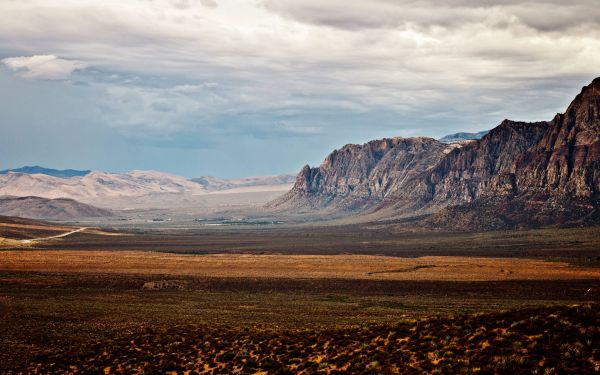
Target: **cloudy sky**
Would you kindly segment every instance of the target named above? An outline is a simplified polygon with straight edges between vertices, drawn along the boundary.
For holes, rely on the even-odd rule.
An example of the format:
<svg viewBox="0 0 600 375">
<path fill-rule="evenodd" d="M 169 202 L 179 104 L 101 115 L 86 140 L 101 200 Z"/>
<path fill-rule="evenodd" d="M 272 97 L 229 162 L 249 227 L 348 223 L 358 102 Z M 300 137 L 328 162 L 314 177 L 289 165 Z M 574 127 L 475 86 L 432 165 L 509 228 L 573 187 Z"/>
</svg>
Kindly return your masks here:
<svg viewBox="0 0 600 375">
<path fill-rule="evenodd" d="M 212 175 L 227 177 L 295 172 L 305 164 L 318 164 L 332 148 L 383 137 L 420 135 L 436 137 L 459 131 L 477 131 L 493 127 L 506 118 L 518 120 L 546 120 L 564 109 L 581 87 L 600 74 L 600 8 L 595 0 L 534 0 L 528 1 L 456 0 L 436 1 L 365 0 L 73 0 L 0 0 L 0 169 L 36 164 L 58 168 L 85 168 L 119 172 L 134 169 L 157 169 L 187 176 Z"/>
</svg>

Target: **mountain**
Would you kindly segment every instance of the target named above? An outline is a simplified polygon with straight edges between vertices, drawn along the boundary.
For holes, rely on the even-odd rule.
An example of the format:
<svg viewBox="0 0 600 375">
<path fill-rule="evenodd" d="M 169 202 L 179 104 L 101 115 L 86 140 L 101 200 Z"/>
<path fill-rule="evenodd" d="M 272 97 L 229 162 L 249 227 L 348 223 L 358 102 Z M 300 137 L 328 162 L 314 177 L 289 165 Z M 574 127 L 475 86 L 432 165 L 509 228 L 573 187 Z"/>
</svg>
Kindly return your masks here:
<svg viewBox="0 0 600 375">
<path fill-rule="evenodd" d="M 203 176 L 191 179 L 194 182 L 203 186 L 208 191 L 219 191 L 247 187 L 271 186 L 282 185 L 289 185 L 294 183 L 295 179 L 295 175 L 287 174 L 280 174 L 282 175 L 249 177 L 233 179 L 222 179 L 210 176 Z"/>
<path fill-rule="evenodd" d="M 486 130 L 481 132 L 473 133 L 461 132 L 447 135 L 439 139 L 440 142 L 449 144 L 456 143 L 467 140 L 476 140 L 480 139 L 486 135 L 490 130 Z"/>
<path fill-rule="evenodd" d="M 377 202 L 381 201 L 387 196 L 406 188 L 406 183 L 410 183 L 414 178 L 430 169 L 446 155 L 449 146 L 431 138 L 398 138 L 377 140 L 361 145 L 350 144 L 331 153 L 318 168 L 311 168 L 307 165 L 300 172 L 292 189 L 282 197 L 270 203 L 267 207 L 289 209 L 298 208 L 327 209 L 331 211 L 354 211 L 367 208 Z"/>
<path fill-rule="evenodd" d="M 0 175 L 0 195 L 23 196 L 35 196 L 47 198 L 69 198 L 88 203 L 97 202 L 110 198 L 125 197 L 136 197 L 168 193 L 204 194 L 206 192 L 203 187 L 182 177 L 164 173 L 151 171 L 134 171 L 122 174 L 98 172 L 92 172 L 86 175 L 65 179 L 39 174 L 29 174 L 10 172 L 4 175 Z"/>
<path fill-rule="evenodd" d="M 502 165 L 489 168 L 491 174 L 480 179 L 478 183 L 483 189 L 473 189 L 474 194 L 461 202 L 467 205 L 447 208 L 430 218 L 430 224 L 451 227 L 457 226 L 467 228 L 478 226 L 505 227 L 517 227 L 525 224 L 540 225 L 568 223 L 582 225 L 600 222 L 600 77 L 584 88 L 563 114 L 557 114 L 551 122 L 526 125 L 525 130 L 531 132 L 522 147 L 508 150 L 502 154 L 508 161 Z M 439 183 L 461 172 L 459 168 L 450 166 L 449 170 L 439 169 L 441 180 L 432 179 L 428 188 L 439 193 L 438 197 L 444 196 L 444 191 L 438 191 Z M 512 124 L 506 124 L 506 128 L 494 129 L 504 135 L 513 134 L 519 129 Z M 488 160 L 494 153 L 487 153 L 469 163 L 474 165 Z M 455 166 L 470 160 L 468 156 L 458 152 Z M 504 138 L 502 143 L 509 148 L 519 142 Z M 452 184 L 465 186 L 465 179 Z M 481 142 L 485 142 L 487 135 Z"/>
<path fill-rule="evenodd" d="M 68 178 L 60 178 L 43 174 L 31 174 L 15 172 L 9 172 L 0 176 L 0 195 L 22 197 L 33 196 L 51 199 L 66 198 L 103 208 L 118 209 L 154 209 L 159 208 L 177 212 L 195 210 L 202 212 L 208 207 L 220 207 L 264 204 L 291 187 L 294 176 L 286 175 L 259 177 L 251 177 L 226 180 L 209 177 L 198 178 L 193 181 L 183 177 L 155 171 L 133 171 L 126 173 L 109 173 L 93 171 L 85 175 Z"/>
<path fill-rule="evenodd" d="M 457 145 L 446 145 L 441 142 L 425 138 L 403 139 L 401 144 L 390 140 L 374 141 L 362 146 L 350 145 L 329 155 L 319 168 L 305 167 L 300 173 L 292 190 L 268 206 L 277 209 L 290 209 L 304 207 L 334 212 L 359 213 L 367 217 L 386 219 L 431 214 L 422 224 L 438 228 L 466 229 L 510 228 L 522 226 L 557 224 L 586 224 L 600 222 L 600 77 L 582 90 L 563 114 L 558 114 L 550 121 L 528 123 L 505 120 L 480 139 Z M 385 173 L 374 173 L 375 169 Z"/>
<path fill-rule="evenodd" d="M 55 177 L 67 179 L 72 177 L 83 176 L 87 175 L 92 171 L 88 170 L 75 170 L 71 169 L 61 170 L 51 169 L 38 166 L 27 166 L 15 169 L 11 169 L 0 171 L 0 175 L 9 173 L 10 172 L 20 173 L 27 174 L 42 174 Z"/>
<path fill-rule="evenodd" d="M 71 199 L 50 199 L 32 196 L 26 197 L 15 197 L 5 196 L 0 198 L 0 215 L 36 219 L 65 220 L 71 220 L 89 218 L 110 217 L 115 215 L 112 211 L 81 203 Z"/>
</svg>

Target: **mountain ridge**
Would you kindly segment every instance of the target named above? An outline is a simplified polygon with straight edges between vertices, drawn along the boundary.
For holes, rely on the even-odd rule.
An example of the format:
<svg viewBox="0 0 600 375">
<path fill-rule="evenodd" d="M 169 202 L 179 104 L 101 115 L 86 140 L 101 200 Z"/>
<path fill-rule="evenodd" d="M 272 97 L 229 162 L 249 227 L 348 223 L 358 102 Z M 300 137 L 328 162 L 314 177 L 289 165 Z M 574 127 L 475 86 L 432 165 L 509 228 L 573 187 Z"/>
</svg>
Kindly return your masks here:
<svg viewBox="0 0 600 375">
<path fill-rule="evenodd" d="M 7 174 L 11 172 L 15 173 L 32 174 L 42 174 L 55 177 L 67 179 L 73 177 L 82 177 L 92 172 L 89 170 L 81 170 L 69 169 L 61 170 L 43 167 L 36 165 L 34 166 L 26 166 L 18 168 L 12 169 L 8 169 L 0 171 L 0 175 Z"/>
<path fill-rule="evenodd" d="M 288 207 L 310 207 L 320 209 L 329 208 L 334 210 L 349 211 L 364 208 L 374 201 L 379 202 L 394 191 L 402 187 L 393 183 L 409 180 L 413 174 L 421 172 L 429 165 L 440 159 L 449 146 L 434 139 L 425 137 L 409 138 L 395 137 L 372 141 L 362 145 L 348 144 L 328 155 L 319 167 L 311 168 L 307 164 L 298 175 L 294 187 L 286 194 L 267 206 L 271 208 Z"/>
<path fill-rule="evenodd" d="M 340 151 L 332 152 L 319 168 L 305 167 L 297 177 L 296 185 L 281 198 L 270 203 L 268 207 L 287 211 L 295 207 L 307 207 L 335 214 L 346 213 L 385 218 L 434 214 L 424 224 L 447 228 L 480 229 L 528 225 L 527 221 L 535 225 L 576 222 L 577 216 L 587 218 L 584 222 L 594 222 L 597 218 L 600 182 L 600 77 L 581 90 L 563 114 L 557 114 L 552 120 L 529 123 L 505 120 L 480 139 L 455 145 L 447 145 L 441 155 L 433 150 L 426 150 L 437 156 L 428 160 L 422 154 L 417 157 L 424 162 L 413 168 L 406 165 L 399 169 L 394 156 L 385 163 L 387 176 L 385 193 L 381 197 L 362 194 L 364 186 L 378 185 L 383 181 L 370 173 L 353 173 L 353 166 L 370 160 L 368 153 L 355 153 L 333 169 L 327 167 Z M 342 206 L 338 205 L 340 188 L 345 193 Z M 517 215 L 510 212 L 512 208 L 519 208 L 523 214 Z M 489 220 L 494 213 L 507 219 Z M 418 142 L 421 138 L 410 138 L 407 142 Z M 452 213 L 460 216 L 454 223 Z M 384 141 L 371 141 L 365 145 Z"/>
<path fill-rule="evenodd" d="M 84 176 L 78 176 L 65 179 L 39 174 L 28 174 L 12 172 L 0 176 L 0 195 L 21 196 L 37 196 L 50 199 L 61 198 L 75 199 L 85 203 L 93 203 L 104 198 L 119 197 L 136 197 L 153 194 L 172 193 L 202 194 L 206 192 L 203 187 L 185 178 L 165 173 L 152 171 L 133 171 L 123 174 L 110 173 L 93 171 Z"/>
</svg>

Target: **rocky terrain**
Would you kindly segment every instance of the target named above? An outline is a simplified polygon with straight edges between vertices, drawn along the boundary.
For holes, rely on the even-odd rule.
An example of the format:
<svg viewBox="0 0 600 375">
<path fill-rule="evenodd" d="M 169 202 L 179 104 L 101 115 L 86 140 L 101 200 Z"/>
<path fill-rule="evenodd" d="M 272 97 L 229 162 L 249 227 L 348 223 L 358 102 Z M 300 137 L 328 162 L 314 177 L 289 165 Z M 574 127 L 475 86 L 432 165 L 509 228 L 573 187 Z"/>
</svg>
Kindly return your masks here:
<svg viewBox="0 0 600 375">
<path fill-rule="evenodd" d="M 328 155 L 319 168 L 304 167 L 297 177 L 294 187 L 285 195 L 269 204 L 273 208 L 327 209 L 331 211 L 354 211 L 367 208 L 375 202 L 380 202 L 387 196 L 406 188 L 411 181 L 431 168 L 443 158 L 449 146 L 430 138 L 398 138 L 373 141 L 363 145 L 348 145 Z"/>
<path fill-rule="evenodd" d="M 0 198 L 0 215 L 19 217 L 26 218 L 60 220 L 70 220 L 88 218 L 110 217 L 115 215 L 112 211 L 96 207 L 69 199 L 64 198 L 52 199 L 31 196 L 27 197 L 18 197 L 4 196 Z"/>
<path fill-rule="evenodd" d="M 600 318 L 597 304 L 579 305 L 516 310 L 504 312 L 423 319 L 408 319 L 404 322 L 393 324 L 374 324 L 360 327 L 319 330 L 288 330 L 279 332 L 253 327 L 244 328 L 179 325 L 163 326 L 148 326 L 135 332 L 127 330 L 98 340 L 91 345 L 67 353 L 61 348 L 38 353 L 25 365 L 14 364 L 16 372 L 55 373 L 250 373 L 293 374 L 395 373 L 412 374 L 435 373 L 495 373 L 586 374 L 597 373 L 600 368 Z M 41 339 L 31 338 L 32 348 Z"/>
<path fill-rule="evenodd" d="M 550 121 L 528 123 L 505 120 L 481 139 L 450 145 L 429 138 L 386 139 L 362 145 L 348 145 L 330 154 L 319 168 L 305 167 L 297 177 L 294 187 L 283 197 L 271 203 L 269 207 L 282 210 L 293 210 L 302 207 L 337 213 L 360 213 L 386 219 L 435 213 L 424 224 L 438 227 L 460 229 L 482 229 L 569 223 L 586 224 L 598 222 L 600 193 L 600 78 L 597 78 L 575 98 L 564 114 L 558 114 Z"/>
</svg>

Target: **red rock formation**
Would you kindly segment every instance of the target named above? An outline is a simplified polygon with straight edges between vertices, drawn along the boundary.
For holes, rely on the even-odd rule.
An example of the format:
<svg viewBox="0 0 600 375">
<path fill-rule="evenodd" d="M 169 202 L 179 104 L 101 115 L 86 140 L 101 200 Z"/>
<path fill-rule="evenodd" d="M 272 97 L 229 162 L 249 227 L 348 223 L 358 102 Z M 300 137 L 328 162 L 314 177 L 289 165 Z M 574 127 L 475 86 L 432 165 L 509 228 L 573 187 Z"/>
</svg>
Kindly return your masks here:
<svg viewBox="0 0 600 375">
<path fill-rule="evenodd" d="M 347 145 L 327 156 L 319 168 L 304 167 L 297 177 L 294 187 L 285 195 L 268 206 L 275 208 L 292 208 L 309 207 L 334 211 L 354 211 L 369 208 L 386 197 L 404 188 L 405 184 L 429 169 L 445 156 L 444 151 L 448 146 L 431 138 L 395 138 L 372 141 L 363 145 Z"/>
<path fill-rule="evenodd" d="M 523 190 L 540 191 L 551 194 L 558 194 L 568 197 L 588 198 L 597 197 L 600 191 L 600 78 L 596 78 L 589 86 L 584 87 L 567 109 L 564 114 L 557 114 L 548 130 L 537 144 L 526 152 L 516 166 L 517 172 L 517 183 Z"/>
<path fill-rule="evenodd" d="M 481 139 L 449 152 L 446 146 L 430 138 L 390 139 L 370 142 L 362 146 L 349 145 L 329 155 L 319 168 L 305 167 L 299 175 L 293 189 L 277 201 L 272 203 L 271 207 L 310 207 L 322 209 L 372 212 L 385 209 L 388 215 L 407 216 L 428 213 L 436 213 L 425 223 L 434 226 L 461 229 L 479 229 L 576 222 L 590 224 L 600 220 L 600 77 L 581 90 L 564 114 L 557 114 L 552 121 L 528 123 L 505 120 Z"/>
</svg>

